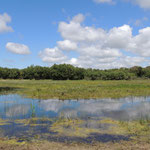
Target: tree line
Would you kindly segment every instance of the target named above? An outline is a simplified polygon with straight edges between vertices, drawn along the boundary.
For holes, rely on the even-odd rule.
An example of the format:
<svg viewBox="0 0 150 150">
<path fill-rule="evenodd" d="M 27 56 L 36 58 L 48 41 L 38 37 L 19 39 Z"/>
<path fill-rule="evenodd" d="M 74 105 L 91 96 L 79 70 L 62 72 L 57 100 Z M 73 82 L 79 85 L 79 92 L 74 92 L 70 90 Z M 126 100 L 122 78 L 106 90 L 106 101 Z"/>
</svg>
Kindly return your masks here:
<svg viewBox="0 0 150 150">
<path fill-rule="evenodd" d="M 71 65 L 67 64 L 61 64 L 59 65 L 55 64 L 51 67 L 47 67 L 35 66 L 32 65 L 24 69 L 18 69 L 14 68 L 10 69 L 11 68 L 6 68 L 0 67 L 0 78 L 3 79 L 33 79 L 38 80 L 43 79 L 62 80 L 84 80 L 82 79 L 89 80 L 128 80 L 140 78 L 149 79 L 150 77 L 150 66 L 143 68 L 139 66 L 135 66 L 131 68 L 110 69 L 106 70 L 92 69 L 93 68 L 88 69 L 75 67 Z"/>
</svg>

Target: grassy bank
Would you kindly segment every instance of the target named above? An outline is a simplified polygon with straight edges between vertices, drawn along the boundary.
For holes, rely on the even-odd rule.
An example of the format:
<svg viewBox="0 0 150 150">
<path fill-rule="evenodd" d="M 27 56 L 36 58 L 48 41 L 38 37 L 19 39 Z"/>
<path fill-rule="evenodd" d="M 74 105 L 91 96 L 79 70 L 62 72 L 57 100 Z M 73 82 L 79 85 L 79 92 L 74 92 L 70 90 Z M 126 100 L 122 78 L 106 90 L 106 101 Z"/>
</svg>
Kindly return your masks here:
<svg viewBox="0 0 150 150">
<path fill-rule="evenodd" d="M 79 81 L 62 81 L 42 80 L 0 80 L 0 92 L 1 94 L 6 93 L 16 93 L 24 95 L 31 98 L 48 99 L 52 98 L 53 99 L 88 99 L 92 98 L 96 99 L 101 98 L 117 98 L 129 96 L 150 96 L 150 80 L 145 80 L 117 81 L 83 81 L 85 80 Z"/>
</svg>

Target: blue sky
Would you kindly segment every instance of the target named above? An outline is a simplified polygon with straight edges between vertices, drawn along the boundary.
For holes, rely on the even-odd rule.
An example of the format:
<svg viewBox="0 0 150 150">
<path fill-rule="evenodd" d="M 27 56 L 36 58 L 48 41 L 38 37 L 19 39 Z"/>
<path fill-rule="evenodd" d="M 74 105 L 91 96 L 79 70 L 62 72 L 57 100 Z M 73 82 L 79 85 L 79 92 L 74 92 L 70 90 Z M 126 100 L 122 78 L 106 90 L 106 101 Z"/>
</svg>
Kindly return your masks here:
<svg viewBox="0 0 150 150">
<path fill-rule="evenodd" d="M 149 26 L 150 20 L 150 1 L 148 0 L 92 0 L 12 0 L 0 0 L 0 66 L 12 68 L 23 68 L 32 65 L 50 66 L 55 63 L 59 64 L 66 63 L 76 66 L 88 68 L 88 67 L 104 69 L 110 68 L 131 67 L 136 65 L 147 66 L 149 65 L 150 49 L 150 30 Z"/>
</svg>

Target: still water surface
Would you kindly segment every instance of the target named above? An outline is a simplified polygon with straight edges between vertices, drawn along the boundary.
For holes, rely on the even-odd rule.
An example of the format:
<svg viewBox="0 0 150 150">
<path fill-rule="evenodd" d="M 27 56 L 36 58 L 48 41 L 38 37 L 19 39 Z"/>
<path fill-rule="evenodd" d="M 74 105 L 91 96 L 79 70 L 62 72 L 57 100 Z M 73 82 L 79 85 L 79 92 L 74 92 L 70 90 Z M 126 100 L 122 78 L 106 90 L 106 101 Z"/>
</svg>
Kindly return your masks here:
<svg viewBox="0 0 150 150">
<path fill-rule="evenodd" d="M 57 100 L 42 100 L 25 98 L 18 95 L 1 95 L 0 98 L 0 134 L 1 137 L 16 138 L 24 139 L 37 138 L 49 139 L 53 141 L 58 141 L 63 142 L 67 140 L 84 141 L 90 142 L 94 139 L 105 142 L 113 140 L 128 140 L 128 138 L 120 135 L 109 135 L 106 131 L 106 134 L 100 134 L 99 131 L 102 130 L 108 131 L 110 124 L 101 124 L 97 121 L 108 118 L 112 120 L 129 121 L 141 119 L 146 119 L 150 118 L 150 97 L 132 97 L 117 99 L 83 100 L 67 100 L 63 101 Z M 66 126 L 66 120 L 68 121 Z M 83 130 L 86 129 L 86 132 Z"/>
</svg>

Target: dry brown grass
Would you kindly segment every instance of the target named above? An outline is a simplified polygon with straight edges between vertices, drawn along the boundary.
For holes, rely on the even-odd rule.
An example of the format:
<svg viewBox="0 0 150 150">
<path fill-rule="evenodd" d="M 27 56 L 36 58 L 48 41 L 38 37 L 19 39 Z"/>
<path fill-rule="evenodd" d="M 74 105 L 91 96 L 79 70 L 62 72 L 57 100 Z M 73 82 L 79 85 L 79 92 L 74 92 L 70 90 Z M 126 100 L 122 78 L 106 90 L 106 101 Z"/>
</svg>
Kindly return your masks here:
<svg viewBox="0 0 150 150">
<path fill-rule="evenodd" d="M 127 142 L 123 142 L 125 141 L 118 143 L 97 143 L 89 145 L 81 144 L 75 144 L 58 143 L 45 141 L 41 141 L 41 142 L 28 143 L 20 144 L 14 143 L 16 144 L 10 144 L 7 142 L 1 142 L 0 145 L 0 150 L 149 150 L 150 148 L 150 143 L 138 142 L 131 142 L 133 141 Z"/>
</svg>

